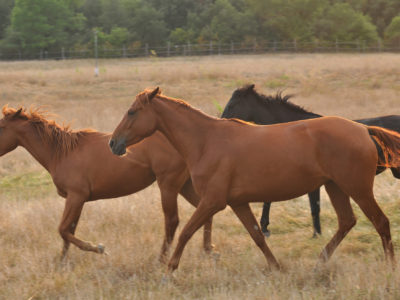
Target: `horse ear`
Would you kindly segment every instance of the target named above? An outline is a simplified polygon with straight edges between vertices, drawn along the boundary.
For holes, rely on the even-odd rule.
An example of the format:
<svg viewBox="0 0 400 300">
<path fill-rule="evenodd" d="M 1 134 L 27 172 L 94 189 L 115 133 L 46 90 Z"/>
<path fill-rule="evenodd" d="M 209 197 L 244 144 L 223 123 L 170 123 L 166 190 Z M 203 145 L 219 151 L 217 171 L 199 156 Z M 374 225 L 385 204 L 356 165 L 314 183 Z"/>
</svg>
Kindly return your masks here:
<svg viewBox="0 0 400 300">
<path fill-rule="evenodd" d="M 248 91 L 253 90 L 254 90 L 255 85 L 253 82 L 252 85 L 251 83 L 247 89 Z"/>
<path fill-rule="evenodd" d="M 159 87 L 155 88 L 149 95 L 148 93 L 148 99 L 151 100 L 158 94 L 160 90 L 159 91 Z"/>
<path fill-rule="evenodd" d="M 18 117 L 21 113 L 23 109 L 22 107 L 20 108 L 13 114 L 13 118 Z"/>
</svg>

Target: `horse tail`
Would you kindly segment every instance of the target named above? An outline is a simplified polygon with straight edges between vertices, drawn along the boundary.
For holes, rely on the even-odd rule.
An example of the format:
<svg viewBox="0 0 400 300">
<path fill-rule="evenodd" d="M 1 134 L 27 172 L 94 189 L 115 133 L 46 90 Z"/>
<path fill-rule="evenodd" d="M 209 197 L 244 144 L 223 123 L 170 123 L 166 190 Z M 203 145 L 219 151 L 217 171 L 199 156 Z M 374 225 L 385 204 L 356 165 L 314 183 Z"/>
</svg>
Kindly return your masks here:
<svg viewBox="0 0 400 300">
<path fill-rule="evenodd" d="M 375 143 L 377 147 L 378 155 L 378 166 L 391 167 L 400 167 L 400 134 L 394 131 L 375 126 L 367 126 L 369 134 Z"/>
</svg>

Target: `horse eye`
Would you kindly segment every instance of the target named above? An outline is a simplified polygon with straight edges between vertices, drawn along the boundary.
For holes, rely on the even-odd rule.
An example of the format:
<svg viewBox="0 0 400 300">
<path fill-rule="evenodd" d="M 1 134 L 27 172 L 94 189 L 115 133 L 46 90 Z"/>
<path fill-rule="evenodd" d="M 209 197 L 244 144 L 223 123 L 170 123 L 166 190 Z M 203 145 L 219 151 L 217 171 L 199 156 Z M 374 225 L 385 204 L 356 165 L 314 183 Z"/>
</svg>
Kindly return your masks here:
<svg viewBox="0 0 400 300">
<path fill-rule="evenodd" d="M 128 114 L 129 116 L 133 116 L 135 113 L 135 111 L 133 110 L 128 110 Z"/>
</svg>

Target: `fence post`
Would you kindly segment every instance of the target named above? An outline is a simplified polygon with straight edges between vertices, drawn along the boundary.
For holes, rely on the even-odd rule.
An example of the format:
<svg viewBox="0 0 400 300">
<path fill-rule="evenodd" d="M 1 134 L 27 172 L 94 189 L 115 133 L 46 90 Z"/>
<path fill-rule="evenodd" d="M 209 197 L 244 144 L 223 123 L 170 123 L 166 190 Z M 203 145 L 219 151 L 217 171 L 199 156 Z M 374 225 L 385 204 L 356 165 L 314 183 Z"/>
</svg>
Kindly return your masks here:
<svg viewBox="0 0 400 300">
<path fill-rule="evenodd" d="M 234 54 L 234 44 L 232 40 L 231 43 L 231 54 Z"/>
<path fill-rule="evenodd" d="M 277 42 L 275 39 L 273 42 L 273 52 L 276 52 L 277 48 Z"/>
<path fill-rule="evenodd" d="M 297 52 L 297 39 L 295 38 L 293 42 L 294 50 L 294 52 Z"/>
<path fill-rule="evenodd" d="M 357 46 L 357 52 L 360 52 L 360 42 L 358 39 L 356 44 Z"/>
<path fill-rule="evenodd" d="M 336 37 L 335 44 L 335 49 L 336 53 L 337 53 L 339 49 L 338 40 Z"/>
<path fill-rule="evenodd" d="M 126 47 L 127 46 L 123 45 L 122 54 L 123 58 L 126 58 L 127 54 L 126 56 Z"/>
<path fill-rule="evenodd" d="M 171 56 L 170 55 L 170 43 L 168 40 L 167 45 L 167 57 Z"/>
<path fill-rule="evenodd" d="M 186 45 L 184 45 L 182 46 L 183 50 L 183 56 L 186 56 Z"/>
<path fill-rule="evenodd" d="M 148 57 L 149 55 L 149 49 L 148 51 L 149 47 L 147 42 L 145 45 L 145 57 Z"/>
<path fill-rule="evenodd" d="M 63 46 L 61 49 L 61 59 L 64 60 L 65 60 L 65 50 Z"/>
<path fill-rule="evenodd" d="M 191 54 L 191 44 L 189 40 L 187 43 L 187 48 L 188 56 L 192 55 Z"/>
<path fill-rule="evenodd" d="M 381 52 L 382 50 L 382 43 L 380 38 L 378 38 L 378 51 Z"/>
<path fill-rule="evenodd" d="M 210 42 L 209 51 L 209 55 L 212 55 L 213 53 L 213 44 L 211 40 Z"/>
<path fill-rule="evenodd" d="M 95 76 L 97 77 L 99 75 L 98 62 L 98 43 L 97 30 L 95 30 L 94 33 L 94 44 L 95 50 L 94 48 L 95 52 Z"/>
</svg>

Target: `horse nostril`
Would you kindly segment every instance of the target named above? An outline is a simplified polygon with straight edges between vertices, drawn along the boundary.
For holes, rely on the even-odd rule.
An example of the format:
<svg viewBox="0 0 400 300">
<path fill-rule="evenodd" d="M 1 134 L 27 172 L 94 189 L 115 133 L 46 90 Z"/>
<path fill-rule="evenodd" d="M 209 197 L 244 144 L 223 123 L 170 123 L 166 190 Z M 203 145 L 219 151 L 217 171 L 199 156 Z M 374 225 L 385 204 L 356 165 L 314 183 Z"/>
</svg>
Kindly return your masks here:
<svg viewBox="0 0 400 300">
<path fill-rule="evenodd" d="M 114 140 L 112 138 L 109 142 L 110 149 L 111 148 L 112 148 L 114 144 Z"/>
</svg>

